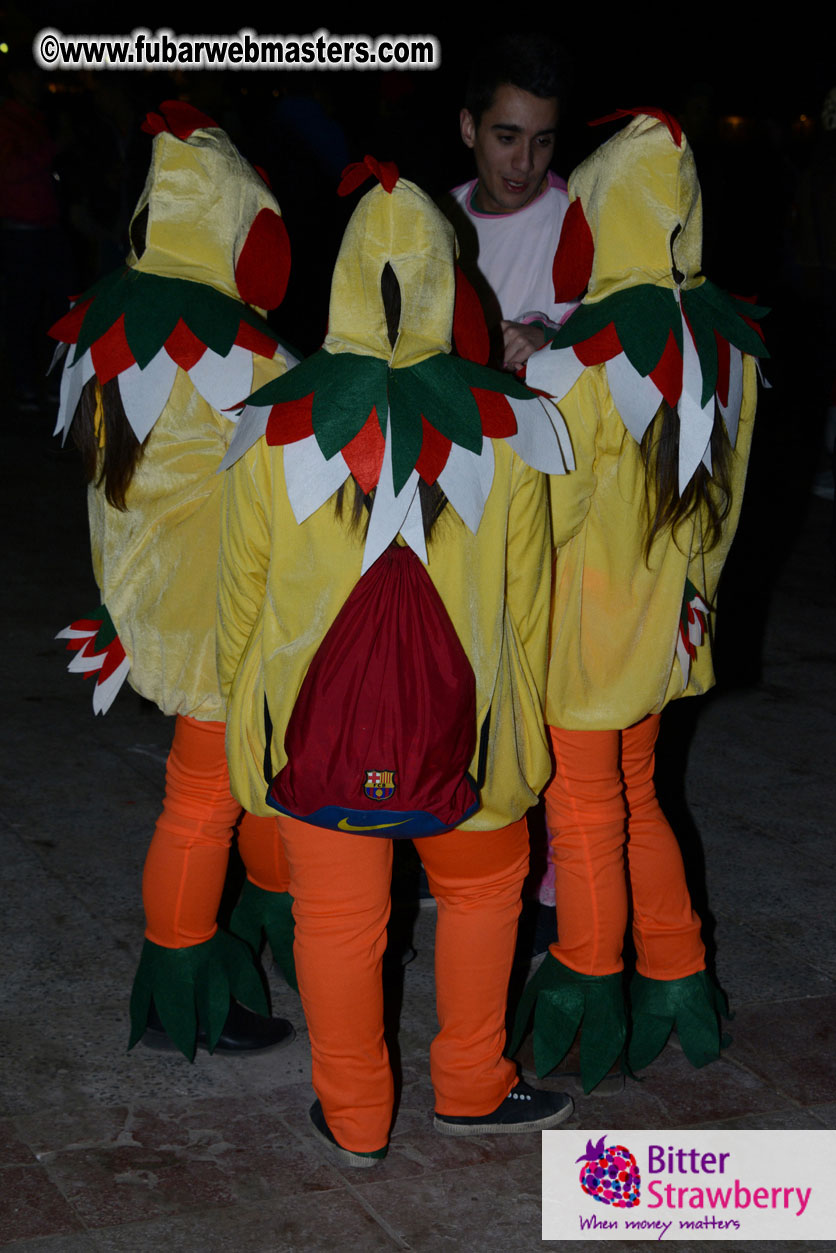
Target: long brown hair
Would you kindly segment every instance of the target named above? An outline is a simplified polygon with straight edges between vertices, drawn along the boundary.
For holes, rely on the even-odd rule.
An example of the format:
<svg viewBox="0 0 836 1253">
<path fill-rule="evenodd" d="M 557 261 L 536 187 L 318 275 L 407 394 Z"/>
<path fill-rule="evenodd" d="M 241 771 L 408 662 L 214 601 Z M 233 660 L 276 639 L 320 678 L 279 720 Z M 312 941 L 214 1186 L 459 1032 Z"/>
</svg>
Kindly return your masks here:
<svg viewBox="0 0 836 1253">
<path fill-rule="evenodd" d="M 73 439 L 81 454 L 86 482 L 104 486 L 106 500 L 113 507 L 121 511 L 127 510 L 126 496 L 135 472 L 143 454 L 147 440 L 140 443 L 127 420 L 122 402 L 117 379 L 101 384 L 93 376 L 83 388 L 71 429 Z M 97 423 L 96 416 L 99 400 L 101 405 L 101 423 Z"/>
<path fill-rule="evenodd" d="M 401 312 L 401 289 L 390 263 L 386 262 L 381 275 L 381 291 L 387 324 L 387 332 L 390 344 L 394 348 L 399 328 Z M 428 540 L 448 502 L 445 494 L 436 481 L 432 486 L 419 477 L 418 488 L 425 540 Z M 350 529 L 366 531 L 368 524 L 368 516 L 371 510 L 375 489 L 366 495 L 352 475 L 351 481 L 354 489 L 348 523 Z M 342 521 L 346 503 L 345 492 L 348 485 L 348 480 L 338 488 L 335 500 L 335 516 Z"/>
<path fill-rule="evenodd" d="M 731 506 L 730 472 L 731 468 L 731 446 L 715 401 L 715 417 L 710 441 L 712 473 L 701 462 L 681 495 L 678 486 L 679 436 L 680 423 L 678 414 L 664 399 L 640 443 L 645 466 L 645 498 L 647 517 L 644 551 L 647 562 L 654 540 L 662 532 L 670 527 L 675 542 L 677 528 L 700 510 L 703 514 L 703 548 L 707 552 L 720 541 L 723 524 Z"/>
</svg>

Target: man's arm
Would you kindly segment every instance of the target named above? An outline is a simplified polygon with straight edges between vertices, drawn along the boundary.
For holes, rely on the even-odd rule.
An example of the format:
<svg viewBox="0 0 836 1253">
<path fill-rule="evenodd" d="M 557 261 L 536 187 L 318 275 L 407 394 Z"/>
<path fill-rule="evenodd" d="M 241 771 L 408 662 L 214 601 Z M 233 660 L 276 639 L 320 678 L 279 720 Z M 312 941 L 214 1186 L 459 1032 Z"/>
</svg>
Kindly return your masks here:
<svg viewBox="0 0 836 1253">
<path fill-rule="evenodd" d="M 504 349 L 503 370 L 515 372 L 525 364 L 533 353 L 543 347 L 545 340 L 545 335 L 541 326 L 536 323 L 528 324 L 504 320 L 500 324 L 502 329 Z"/>
</svg>

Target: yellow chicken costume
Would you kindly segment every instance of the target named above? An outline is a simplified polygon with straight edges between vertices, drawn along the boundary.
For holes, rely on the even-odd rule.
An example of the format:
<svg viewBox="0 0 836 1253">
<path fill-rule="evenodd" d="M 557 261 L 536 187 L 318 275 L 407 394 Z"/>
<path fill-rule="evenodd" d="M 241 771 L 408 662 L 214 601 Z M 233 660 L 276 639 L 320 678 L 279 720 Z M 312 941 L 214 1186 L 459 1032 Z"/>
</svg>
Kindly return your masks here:
<svg viewBox="0 0 836 1253">
<path fill-rule="evenodd" d="M 97 460 L 88 498 L 93 565 L 103 604 L 95 613 L 61 633 L 75 654 L 70 669 L 98 676 L 93 698 L 95 712 L 105 712 L 125 677 L 138 692 L 178 719 L 167 769 L 166 799 L 144 867 L 146 940 L 131 999 L 132 1045 L 144 1034 L 153 1002 L 159 1026 L 191 1058 L 197 1041 L 233 1048 L 228 1021 L 233 997 L 266 1014 L 267 1002 L 251 948 L 215 924 L 233 831 L 241 811 L 230 792 L 223 745 L 226 708 L 217 675 L 215 625 L 222 480 L 218 470 L 236 427 L 228 409 L 258 385 L 295 363 L 258 311 L 281 303 L 290 261 L 286 229 L 271 190 L 213 121 L 189 105 L 169 100 L 142 127 L 154 135 L 151 169 L 130 226 L 131 250 L 124 267 L 98 282 L 51 331 L 66 353 L 57 428 L 65 436 L 84 404 L 92 404 Z M 250 874 L 235 927 L 255 946 L 269 915 L 278 952 L 289 952 L 292 924 L 284 863 L 274 824 L 245 813 L 239 820 L 239 845 Z M 121 503 L 114 499 L 110 471 L 123 446 L 131 446 L 137 458 Z M 253 1013 L 244 1025 L 255 1032 L 251 1048 L 277 1032 Z"/>
<path fill-rule="evenodd" d="M 581 1073 L 586 1091 L 597 1084 L 621 1053 L 626 1033 L 621 954 L 627 915 L 626 847 L 637 963 L 632 989 L 631 1065 L 642 1068 L 656 1056 L 674 1027 L 692 1064 L 703 1065 L 720 1052 L 719 993 L 706 973 L 699 919 L 691 907 L 678 846 L 657 802 L 653 782 L 654 749 L 660 712 L 671 699 L 703 692 L 714 683 L 710 644 L 717 583 L 738 522 L 755 411 L 757 357 L 766 355 L 756 321 L 765 311 L 726 295 L 700 273 L 702 226 L 700 191 L 690 147 L 674 118 L 644 109 L 577 168 L 569 180 L 570 204 L 562 243 L 567 298 L 587 292 L 575 315 L 529 363 L 527 381 L 555 398 L 570 430 L 577 467 L 570 484 L 552 479 L 552 517 L 557 548 L 546 712 L 557 770 L 545 796 L 555 878 L 559 938 L 523 995 L 517 1022 L 518 1039 L 534 1008 L 534 1054 L 539 1075 L 557 1066 L 581 1029 Z M 658 500 L 652 449 L 660 437 L 663 401 L 675 423 L 677 461 L 672 462 L 680 497 L 694 476 L 708 481 L 721 517 L 715 534 L 704 501 L 680 519 L 650 531 Z M 729 444 L 725 482 L 711 484 L 712 451 L 721 439 Z"/>
<path fill-rule="evenodd" d="M 428 574 L 475 675 L 475 726 L 460 726 L 462 739 L 489 722 L 484 761 L 479 810 L 454 829 L 415 841 L 440 907 L 436 957 L 439 1033 L 430 1050 L 438 1131 L 474 1135 L 493 1119 L 519 1119 L 516 1131 L 552 1125 L 567 1115 L 572 1103 L 553 1094 L 512 1094 L 516 1067 L 503 1055 L 505 1004 L 528 847 L 524 816 L 548 776 L 548 754 L 541 712 L 547 643 L 550 557 L 546 481 L 540 470 L 560 475 L 572 464 L 565 428 L 555 409 L 512 378 L 450 355 L 455 299 L 453 229 L 424 193 L 390 167 L 365 159 L 382 183 L 364 196 L 347 227 L 333 277 L 328 336 L 320 353 L 249 399 L 229 459 L 241 455 L 227 475 L 219 627 L 221 682 L 229 696 L 228 751 L 233 789 L 248 809 L 267 814 L 266 790 L 287 761 L 285 733 L 308 667 L 345 602 L 364 576 L 397 550 Z M 381 970 L 391 887 L 392 842 L 355 823 L 330 830 L 282 815 L 279 820 L 290 863 L 296 925 L 295 955 L 313 1057 L 314 1125 L 350 1166 L 370 1165 L 385 1154 L 393 1108 L 392 1077 L 383 1036 Z M 352 526 L 335 511 L 335 493 L 352 478 L 368 501 L 368 528 Z M 380 285 L 388 263 L 402 295 L 397 336 L 391 340 Z M 419 483 L 441 487 L 446 503 L 427 541 Z"/>
</svg>

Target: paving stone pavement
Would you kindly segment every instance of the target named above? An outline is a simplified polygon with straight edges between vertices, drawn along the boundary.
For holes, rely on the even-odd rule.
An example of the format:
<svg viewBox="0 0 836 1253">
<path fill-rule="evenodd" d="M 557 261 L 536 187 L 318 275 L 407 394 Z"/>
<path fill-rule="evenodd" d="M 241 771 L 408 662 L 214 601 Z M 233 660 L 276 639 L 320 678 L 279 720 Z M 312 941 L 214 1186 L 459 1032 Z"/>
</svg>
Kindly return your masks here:
<svg viewBox="0 0 836 1253">
<path fill-rule="evenodd" d="M 140 1047 L 127 1054 L 127 997 L 143 937 L 140 882 L 144 853 L 159 806 L 171 724 L 126 689 L 105 719 L 91 714 L 89 687 L 66 671 L 56 630 L 98 604 L 89 566 L 84 495 L 77 458 L 53 444 L 46 416 L 14 420 L 2 472 L 6 610 L 0 661 L 6 706 L 0 821 L 4 891 L 0 1017 L 0 1245 L 35 1253 L 147 1250 L 272 1253 L 288 1250 L 531 1250 L 541 1246 L 539 1137 L 444 1138 L 432 1132 L 427 1048 L 433 1032 L 433 909 L 417 910 L 413 941 L 417 954 L 392 997 L 400 1060 L 400 1105 L 388 1160 L 369 1172 L 348 1171 L 331 1162 L 309 1130 L 310 1070 L 308 1041 L 299 1002 L 269 967 L 274 1011 L 292 1019 L 299 1034 L 279 1053 L 245 1058 L 199 1054 L 195 1063 Z M 753 465 L 751 494 L 721 597 L 719 656 L 724 682 L 710 698 L 671 710 L 662 733 L 669 748 L 660 785 L 676 822 L 716 970 L 735 1011 L 732 1043 L 719 1063 L 695 1072 L 672 1046 L 620 1096 L 578 1098 L 572 1128 L 836 1129 L 836 923 L 833 906 L 836 685 L 836 598 L 827 536 L 832 506 L 791 483 L 779 518 L 773 506 L 781 449 L 767 422 Z M 594 1247 L 568 1238 L 562 1250 Z"/>
</svg>

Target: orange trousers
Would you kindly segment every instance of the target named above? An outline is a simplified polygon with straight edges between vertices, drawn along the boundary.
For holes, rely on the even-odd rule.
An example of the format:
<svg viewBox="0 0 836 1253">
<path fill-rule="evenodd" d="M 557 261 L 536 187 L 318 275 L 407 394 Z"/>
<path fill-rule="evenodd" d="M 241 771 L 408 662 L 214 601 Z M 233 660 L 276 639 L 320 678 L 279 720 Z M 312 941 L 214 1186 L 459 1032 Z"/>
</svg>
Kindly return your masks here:
<svg viewBox="0 0 836 1253">
<path fill-rule="evenodd" d="M 279 823 L 289 865 L 295 927 L 294 952 L 302 1002 L 310 1034 L 313 1069 L 312 1082 L 330 1129 L 342 1148 L 372 1153 L 388 1143 L 393 1107 L 393 1080 L 383 1033 L 382 963 L 390 908 L 392 840 L 321 829 L 281 815 Z M 524 819 L 505 828 L 486 832 L 455 831 L 414 840 L 438 906 L 435 952 L 436 1000 L 439 1029 L 429 1052 L 437 1113 L 480 1116 L 497 1108 L 515 1082 L 516 1066 L 503 1056 L 507 992 L 516 937 L 521 889 L 528 862 L 528 835 Z"/>
<path fill-rule="evenodd" d="M 679 846 L 657 800 L 654 783 L 655 746 L 660 716 L 652 715 L 624 731 L 570 731 L 550 727 L 556 772 L 544 795 L 555 879 L 558 942 L 550 947 L 554 957 L 571 969 L 586 975 L 608 975 L 623 969 L 622 950 L 628 915 L 628 889 L 632 895 L 634 940 L 639 974 L 652 979 L 671 981 L 705 969 L 700 919 L 692 908 Z"/>
<path fill-rule="evenodd" d="M 233 829 L 238 822 L 238 845 L 249 879 L 268 891 L 287 891 L 288 871 L 275 819 L 258 817 L 244 812 L 231 793 L 225 753 L 225 723 L 201 721 L 178 715 L 166 769 L 166 786 L 162 812 L 158 820 L 144 866 L 142 890 L 146 921 L 146 938 L 165 948 L 184 948 L 210 940 L 217 930 L 216 919 L 225 880 Z"/>
</svg>

